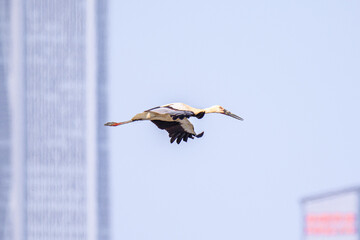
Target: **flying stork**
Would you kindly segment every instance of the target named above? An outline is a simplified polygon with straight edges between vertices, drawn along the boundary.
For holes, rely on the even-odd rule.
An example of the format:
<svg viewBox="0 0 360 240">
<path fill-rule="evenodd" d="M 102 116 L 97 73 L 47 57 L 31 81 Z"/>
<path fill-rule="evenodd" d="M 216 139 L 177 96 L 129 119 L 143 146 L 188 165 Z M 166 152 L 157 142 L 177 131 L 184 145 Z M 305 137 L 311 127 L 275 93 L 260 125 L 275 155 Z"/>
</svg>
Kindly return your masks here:
<svg viewBox="0 0 360 240">
<path fill-rule="evenodd" d="M 149 109 L 141 113 L 135 115 L 131 120 L 123 122 L 110 122 L 103 124 L 106 126 L 117 126 L 137 121 L 144 120 L 149 120 L 155 124 L 159 129 L 164 129 L 169 133 L 170 141 L 172 144 L 176 139 L 178 144 L 183 140 L 187 142 L 188 138 L 194 139 L 194 137 L 199 138 L 203 136 L 204 132 L 197 134 L 195 132 L 192 123 L 187 119 L 191 117 L 195 117 L 199 119 L 203 118 L 205 114 L 210 113 L 220 113 L 234 118 L 240 120 L 244 119 L 234 114 L 229 111 L 218 105 L 203 109 L 197 109 L 182 103 L 173 103 Z"/>
</svg>

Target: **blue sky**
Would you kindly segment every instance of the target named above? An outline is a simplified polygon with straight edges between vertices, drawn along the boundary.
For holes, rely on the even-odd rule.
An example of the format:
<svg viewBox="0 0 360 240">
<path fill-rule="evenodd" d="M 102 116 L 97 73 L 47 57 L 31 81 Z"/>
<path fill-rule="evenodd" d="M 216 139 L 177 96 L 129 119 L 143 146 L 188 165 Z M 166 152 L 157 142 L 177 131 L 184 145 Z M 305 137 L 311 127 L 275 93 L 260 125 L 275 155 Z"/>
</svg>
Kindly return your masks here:
<svg viewBox="0 0 360 240">
<path fill-rule="evenodd" d="M 243 122 L 218 114 L 209 115 L 200 120 L 191 119 L 197 132 L 205 131 L 203 138 L 170 145 L 167 133 L 149 122 L 140 122 L 109 129 L 110 138 L 113 239 L 199 240 L 236 239 L 301 239 L 301 212 L 299 201 L 305 196 L 360 184 L 360 126 L 359 104 L 360 100 L 360 1 L 311 0 L 297 1 L 237 1 L 233 0 L 215 1 L 114 1 L 109 1 L 109 121 L 126 121 L 137 113 L 152 107 L 174 102 L 181 102 L 200 108 L 218 104 L 244 118 Z"/>
</svg>

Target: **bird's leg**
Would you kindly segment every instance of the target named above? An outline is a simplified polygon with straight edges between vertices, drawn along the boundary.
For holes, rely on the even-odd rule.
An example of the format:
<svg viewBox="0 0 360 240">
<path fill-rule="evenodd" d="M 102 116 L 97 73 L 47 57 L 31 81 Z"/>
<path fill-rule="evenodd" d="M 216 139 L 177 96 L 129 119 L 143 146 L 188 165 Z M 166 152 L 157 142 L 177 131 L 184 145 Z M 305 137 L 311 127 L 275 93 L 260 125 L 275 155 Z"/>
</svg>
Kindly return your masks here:
<svg viewBox="0 0 360 240">
<path fill-rule="evenodd" d="M 116 126 L 126 124 L 132 122 L 132 120 L 128 120 L 130 121 L 120 122 L 108 122 L 103 125 L 105 126 Z"/>
<path fill-rule="evenodd" d="M 131 120 L 123 122 L 110 122 L 103 124 L 106 126 L 117 126 L 129 123 L 136 121 L 143 120 L 150 120 L 151 116 L 151 113 L 147 112 L 143 112 L 143 113 L 136 114 Z"/>
</svg>

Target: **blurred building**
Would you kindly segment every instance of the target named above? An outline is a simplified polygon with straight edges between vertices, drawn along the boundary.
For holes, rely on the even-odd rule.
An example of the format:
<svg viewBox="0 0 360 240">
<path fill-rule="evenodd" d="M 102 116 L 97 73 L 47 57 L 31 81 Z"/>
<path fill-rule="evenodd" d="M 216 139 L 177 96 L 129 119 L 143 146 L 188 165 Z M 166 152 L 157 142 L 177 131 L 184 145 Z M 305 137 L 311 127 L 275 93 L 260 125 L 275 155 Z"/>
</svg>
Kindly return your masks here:
<svg viewBox="0 0 360 240">
<path fill-rule="evenodd" d="M 360 187 L 356 187 L 334 192 L 317 195 L 305 198 L 302 202 L 303 214 L 303 232 L 304 236 L 303 239 L 308 240 L 360 240 L 359 226 L 360 192 Z"/>
<path fill-rule="evenodd" d="M 109 239 L 109 208 L 107 138 L 103 126 L 107 112 L 106 99 L 106 0 L 0 0 L 0 183 L 0 240 L 35 240 L 64 239 L 68 240 L 83 239 Z"/>
<path fill-rule="evenodd" d="M 10 27 L 9 0 L 1 0 L 0 3 L 0 239 L 6 238 L 4 236 L 10 237 L 10 224 L 8 216 L 9 214 L 9 207 L 11 179 L 11 162 L 10 158 L 11 144 L 10 126 L 9 97 L 7 89 L 9 84 L 7 80 L 9 75 L 9 64 L 8 60 L 9 56 L 9 50 L 10 40 L 9 36 L 10 32 Z"/>
</svg>

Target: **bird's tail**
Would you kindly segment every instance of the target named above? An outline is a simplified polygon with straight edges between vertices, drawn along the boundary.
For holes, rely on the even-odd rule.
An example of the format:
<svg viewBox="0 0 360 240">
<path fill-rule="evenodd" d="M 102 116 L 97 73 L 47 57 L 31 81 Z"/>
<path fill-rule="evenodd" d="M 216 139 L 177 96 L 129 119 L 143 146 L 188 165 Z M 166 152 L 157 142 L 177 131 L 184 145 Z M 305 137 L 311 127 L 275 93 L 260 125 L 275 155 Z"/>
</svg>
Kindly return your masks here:
<svg viewBox="0 0 360 240">
<path fill-rule="evenodd" d="M 117 126 L 125 124 L 132 122 L 132 120 L 128 120 L 130 121 L 120 122 L 108 122 L 103 125 L 105 126 Z"/>
</svg>

